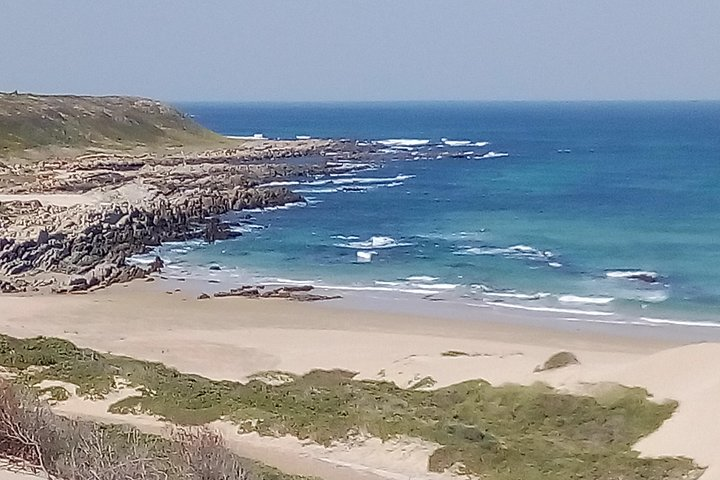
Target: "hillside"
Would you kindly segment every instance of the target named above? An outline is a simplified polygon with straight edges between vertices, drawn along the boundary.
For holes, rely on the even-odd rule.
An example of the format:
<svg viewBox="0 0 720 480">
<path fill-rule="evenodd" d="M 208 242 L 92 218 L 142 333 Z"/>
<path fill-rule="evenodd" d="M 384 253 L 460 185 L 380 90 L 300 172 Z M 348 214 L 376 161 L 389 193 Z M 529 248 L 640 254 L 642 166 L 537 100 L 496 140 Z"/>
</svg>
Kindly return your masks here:
<svg viewBox="0 0 720 480">
<path fill-rule="evenodd" d="M 140 148 L 154 148 L 171 146 L 208 144 L 219 142 L 223 138 L 201 126 L 174 108 L 154 100 L 132 97 L 43 96 L 30 94 L 0 93 L 0 157 L 23 156 L 25 151 L 63 148 L 78 149 L 101 148 L 125 150 Z"/>
</svg>

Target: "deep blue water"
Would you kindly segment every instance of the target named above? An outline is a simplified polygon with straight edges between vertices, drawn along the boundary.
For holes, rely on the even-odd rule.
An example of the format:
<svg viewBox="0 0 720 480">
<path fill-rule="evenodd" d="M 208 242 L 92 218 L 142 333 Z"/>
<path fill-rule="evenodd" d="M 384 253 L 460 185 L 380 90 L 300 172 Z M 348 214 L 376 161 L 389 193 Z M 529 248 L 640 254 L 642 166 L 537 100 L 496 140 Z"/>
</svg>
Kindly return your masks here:
<svg viewBox="0 0 720 480">
<path fill-rule="evenodd" d="M 230 242 L 164 247 L 162 253 L 182 269 L 205 272 L 212 261 L 225 266 L 226 274 L 307 281 L 330 285 L 435 293 L 435 297 L 468 302 L 499 302 L 513 308 L 552 310 L 569 317 L 604 319 L 630 318 L 712 320 L 720 316 L 720 103 L 596 103 L 378 104 L 185 104 L 180 107 L 208 127 L 227 135 L 263 134 L 271 138 L 293 138 L 297 135 L 361 140 L 410 139 L 429 141 L 389 145 L 380 168 L 351 176 L 316 179 L 315 184 L 294 186 L 310 201 L 306 207 L 255 213 L 254 223 L 261 226 Z M 626 270 L 647 272 L 656 282 L 621 277 Z M 369 263 L 359 263 L 358 251 L 373 257 Z M 510 156 L 479 159 L 490 151 Z M 362 191 L 337 191 L 344 186 L 360 187 Z"/>
</svg>

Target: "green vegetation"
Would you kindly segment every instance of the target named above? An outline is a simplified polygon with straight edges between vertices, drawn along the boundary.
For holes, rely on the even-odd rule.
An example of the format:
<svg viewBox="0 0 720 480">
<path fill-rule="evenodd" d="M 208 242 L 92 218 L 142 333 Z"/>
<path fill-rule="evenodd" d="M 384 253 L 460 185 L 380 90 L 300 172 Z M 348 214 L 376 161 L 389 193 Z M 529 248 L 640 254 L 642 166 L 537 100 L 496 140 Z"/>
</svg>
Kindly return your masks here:
<svg viewBox="0 0 720 480">
<path fill-rule="evenodd" d="M 471 356 L 467 352 L 454 350 L 450 350 L 442 353 L 441 355 L 445 357 L 452 357 Z"/>
<path fill-rule="evenodd" d="M 657 429 L 674 411 L 676 403 L 652 403 L 643 389 L 616 387 L 597 397 L 562 394 L 544 385 L 494 387 L 482 380 L 469 381 L 436 390 L 402 389 L 389 382 L 354 380 L 355 374 L 347 371 L 313 371 L 302 376 L 284 374 L 283 383 L 272 385 L 256 379 L 244 384 L 227 381 L 215 381 L 195 375 L 184 374 L 158 363 L 147 362 L 80 349 L 66 341 L 43 338 L 23 340 L 0 336 L 0 365 L 18 370 L 22 379 L 32 385 L 47 378 L 75 383 L 84 394 L 102 395 L 114 389 L 116 377 L 142 389 L 143 395 L 124 399 L 110 408 L 119 413 L 145 412 L 155 414 L 180 424 L 199 425 L 221 418 L 234 421 L 242 431 L 255 431 L 263 435 L 292 435 L 326 445 L 364 435 L 388 439 L 400 436 L 420 438 L 437 443 L 439 447 L 430 457 L 429 468 L 435 472 L 451 468 L 495 480 L 575 478 L 612 479 L 666 479 L 697 478 L 701 472 L 688 458 L 639 459 L 632 447 L 639 439 Z M 278 372 L 272 372 L 265 377 L 278 378 Z"/>
<path fill-rule="evenodd" d="M 225 447 L 219 436 L 205 429 L 178 429 L 167 438 L 142 433 L 135 428 L 72 420 L 55 414 L 29 390 L 0 379 L 0 458 L 42 474 L 48 478 L 82 480 L 111 480 L 132 479 L 155 480 L 300 480 L 304 478 L 286 474 L 268 466 L 236 456 Z"/>
<path fill-rule="evenodd" d="M 572 352 L 562 351 L 552 355 L 545 363 L 541 366 L 536 367 L 535 372 L 539 372 L 549 370 L 565 367 L 571 365 L 579 364 L 580 363 L 576 356 Z"/>
<path fill-rule="evenodd" d="M 131 148 L 206 143 L 219 140 L 221 137 L 202 127 L 173 108 L 152 100 L 129 97 L 44 96 L 23 94 L 0 94 L 0 156 L 17 153 L 23 150 L 47 147 L 68 147 L 126 149 Z"/>
<path fill-rule="evenodd" d="M 69 392 L 64 388 L 60 386 L 53 386 L 51 387 L 43 388 L 38 391 L 38 395 L 54 402 L 60 402 L 68 400 L 70 396 Z"/>
</svg>

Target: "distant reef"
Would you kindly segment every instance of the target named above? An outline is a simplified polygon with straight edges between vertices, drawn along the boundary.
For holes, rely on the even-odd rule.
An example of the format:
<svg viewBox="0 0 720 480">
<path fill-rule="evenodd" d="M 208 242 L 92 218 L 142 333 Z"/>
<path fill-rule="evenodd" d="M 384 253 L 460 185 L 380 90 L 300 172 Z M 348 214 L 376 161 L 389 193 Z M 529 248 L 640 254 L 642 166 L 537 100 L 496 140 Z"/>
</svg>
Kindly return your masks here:
<svg viewBox="0 0 720 480">
<path fill-rule="evenodd" d="M 177 146 L 217 144 L 223 137 L 203 127 L 173 107 L 152 99 L 120 96 L 105 96 L 99 97 L 60 95 L 43 95 L 12 93 L 0 93 L 0 157 L 22 156 L 22 151 L 67 148 L 87 149 L 92 148 L 126 150 Z"/>
</svg>

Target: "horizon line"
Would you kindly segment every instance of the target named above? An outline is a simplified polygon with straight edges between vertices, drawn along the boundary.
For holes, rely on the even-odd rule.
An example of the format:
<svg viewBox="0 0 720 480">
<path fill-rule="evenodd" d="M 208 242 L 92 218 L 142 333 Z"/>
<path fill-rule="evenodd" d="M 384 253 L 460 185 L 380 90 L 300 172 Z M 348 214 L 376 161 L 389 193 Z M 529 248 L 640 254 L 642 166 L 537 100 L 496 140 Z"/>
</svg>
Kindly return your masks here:
<svg viewBox="0 0 720 480">
<path fill-rule="evenodd" d="M 397 100 L 393 99 L 373 100 L 323 100 L 261 99 L 257 100 L 237 99 L 162 99 L 162 101 L 170 103 L 200 103 L 211 104 L 215 103 L 234 104 L 424 104 L 432 104 L 445 103 L 449 104 L 470 103 L 703 103 L 720 102 L 720 98 L 687 99 L 681 98 L 679 99 L 459 99 L 449 100 L 427 99 L 414 99 L 410 100 L 404 99 Z"/>
</svg>

